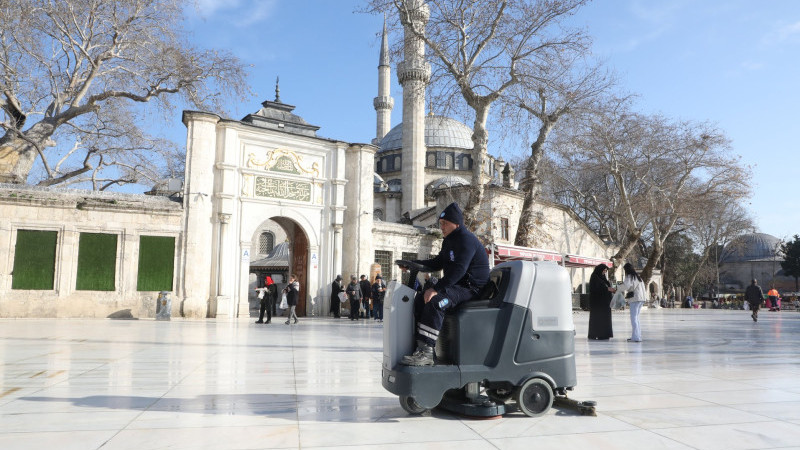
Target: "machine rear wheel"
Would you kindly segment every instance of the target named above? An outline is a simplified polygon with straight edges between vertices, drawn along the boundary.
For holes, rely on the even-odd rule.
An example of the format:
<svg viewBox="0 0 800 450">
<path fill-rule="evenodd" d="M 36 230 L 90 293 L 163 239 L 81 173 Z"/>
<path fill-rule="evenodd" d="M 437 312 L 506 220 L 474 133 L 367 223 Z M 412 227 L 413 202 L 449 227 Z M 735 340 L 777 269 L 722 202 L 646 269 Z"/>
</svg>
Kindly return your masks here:
<svg viewBox="0 0 800 450">
<path fill-rule="evenodd" d="M 420 415 L 426 412 L 427 408 L 422 407 L 415 401 L 413 397 L 409 396 L 400 396 L 399 399 L 401 406 L 404 410 L 410 414 L 415 415 Z"/>
<path fill-rule="evenodd" d="M 517 402 L 520 409 L 529 417 L 538 417 L 545 414 L 551 408 L 554 398 L 553 392 L 551 386 L 545 381 L 539 378 L 531 378 L 524 383 L 519 389 L 517 393 Z"/>
</svg>

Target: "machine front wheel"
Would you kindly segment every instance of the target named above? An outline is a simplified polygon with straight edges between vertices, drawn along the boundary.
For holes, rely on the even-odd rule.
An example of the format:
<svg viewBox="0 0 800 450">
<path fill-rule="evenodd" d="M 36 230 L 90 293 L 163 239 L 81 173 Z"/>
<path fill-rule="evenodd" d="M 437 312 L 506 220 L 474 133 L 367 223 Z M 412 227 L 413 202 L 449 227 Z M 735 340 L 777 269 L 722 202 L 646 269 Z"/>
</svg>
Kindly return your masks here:
<svg viewBox="0 0 800 450">
<path fill-rule="evenodd" d="M 519 389 L 517 393 L 517 402 L 520 409 L 529 417 L 538 417 L 547 413 L 553 404 L 554 396 L 551 386 L 545 381 L 539 378 L 531 378 L 524 383 Z"/>
<path fill-rule="evenodd" d="M 399 399 L 401 406 L 404 410 L 410 414 L 415 415 L 420 415 L 426 412 L 427 408 L 422 407 L 415 401 L 413 397 L 409 396 L 400 396 Z"/>
</svg>

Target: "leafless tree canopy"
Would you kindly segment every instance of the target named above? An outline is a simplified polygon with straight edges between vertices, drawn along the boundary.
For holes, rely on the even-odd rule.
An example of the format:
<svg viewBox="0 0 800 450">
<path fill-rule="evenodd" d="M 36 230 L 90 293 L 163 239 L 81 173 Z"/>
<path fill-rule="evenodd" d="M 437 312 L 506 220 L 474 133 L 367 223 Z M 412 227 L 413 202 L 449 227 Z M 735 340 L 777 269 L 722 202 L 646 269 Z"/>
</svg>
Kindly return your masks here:
<svg viewBox="0 0 800 450">
<path fill-rule="evenodd" d="M 524 81 L 550 73 L 548 69 L 561 58 L 568 58 L 587 49 L 588 40 L 583 31 L 565 26 L 566 19 L 585 4 L 587 0 L 476 0 L 472 1 L 452 0 L 427 0 L 430 13 L 427 24 L 417 23 L 412 28 L 413 33 L 425 42 L 432 71 L 429 99 L 439 109 L 459 109 L 464 105 L 473 118 L 473 186 L 469 201 L 465 208 L 465 220 L 475 220 L 483 196 L 484 184 L 489 181 L 487 121 L 492 105 L 512 87 Z M 388 12 L 390 17 L 416 17 L 412 12 L 421 5 L 421 0 L 370 0 L 367 9 L 374 12 Z"/>
<path fill-rule="evenodd" d="M 658 115 L 649 115 L 633 112 L 629 99 L 617 99 L 576 122 L 558 146 L 559 195 L 585 216 L 588 222 L 620 244 L 620 249 L 612 259 L 618 266 L 640 242 L 646 248 L 648 261 L 641 275 L 648 280 L 663 251 L 664 240 L 678 227 L 698 224 L 697 219 L 712 211 L 722 212 L 726 203 L 740 201 L 748 195 L 750 187 L 746 169 L 731 151 L 728 139 L 711 124 L 671 120 Z"/>
<path fill-rule="evenodd" d="M 144 114 L 142 104 L 153 103 L 147 114 L 181 103 L 200 109 L 222 110 L 222 100 L 231 95 L 242 97 L 249 93 L 242 63 L 226 52 L 198 50 L 189 44 L 181 27 L 183 1 L 177 0 L 0 0 L 0 138 L 0 181 L 22 183 L 27 181 L 45 185 L 90 181 L 95 189 L 160 177 L 182 170 L 175 159 L 180 152 L 172 146 L 150 136 L 139 127 Z M 41 173 L 30 175 L 37 159 L 41 164 Z"/>
</svg>

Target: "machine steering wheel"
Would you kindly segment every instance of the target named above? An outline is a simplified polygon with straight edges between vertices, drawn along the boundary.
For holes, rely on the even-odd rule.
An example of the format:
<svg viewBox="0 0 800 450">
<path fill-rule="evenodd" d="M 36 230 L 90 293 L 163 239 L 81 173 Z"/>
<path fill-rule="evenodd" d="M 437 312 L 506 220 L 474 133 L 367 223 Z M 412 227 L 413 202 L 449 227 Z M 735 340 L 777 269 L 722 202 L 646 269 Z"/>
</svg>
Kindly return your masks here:
<svg viewBox="0 0 800 450">
<path fill-rule="evenodd" d="M 402 260 L 396 260 L 395 263 L 400 267 L 406 267 L 409 271 L 409 280 L 407 286 L 413 289 L 419 272 L 427 273 L 428 272 L 434 272 L 435 270 L 429 267 L 419 263 L 413 261 L 400 259 Z"/>
</svg>

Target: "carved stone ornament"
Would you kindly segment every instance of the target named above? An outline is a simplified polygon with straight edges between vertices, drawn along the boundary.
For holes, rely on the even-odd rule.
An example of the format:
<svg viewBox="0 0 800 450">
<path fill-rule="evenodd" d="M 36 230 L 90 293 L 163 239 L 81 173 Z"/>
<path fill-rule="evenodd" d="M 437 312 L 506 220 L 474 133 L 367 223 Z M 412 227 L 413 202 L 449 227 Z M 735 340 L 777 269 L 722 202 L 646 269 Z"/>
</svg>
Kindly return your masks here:
<svg viewBox="0 0 800 450">
<path fill-rule="evenodd" d="M 255 153 L 249 153 L 247 164 L 247 168 L 256 168 L 261 167 L 265 170 L 285 173 L 300 174 L 309 174 L 315 177 L 319 177 L 319 166 L 317 162 L 313 162 L 310 167 L 304 167 L 303 162 L 303 157 L 291 150 L 279 148 L 266 153 L 266 160 L 259 160 Z"/>
</svg>

